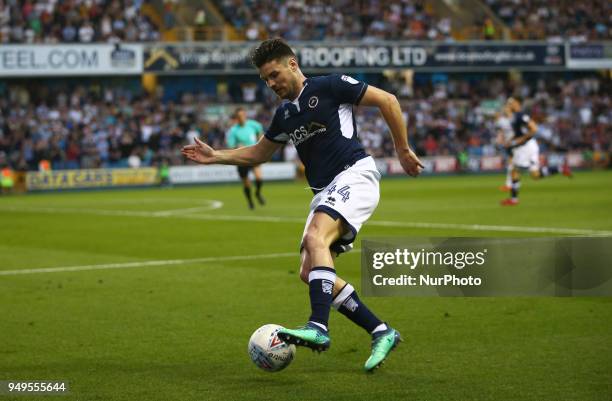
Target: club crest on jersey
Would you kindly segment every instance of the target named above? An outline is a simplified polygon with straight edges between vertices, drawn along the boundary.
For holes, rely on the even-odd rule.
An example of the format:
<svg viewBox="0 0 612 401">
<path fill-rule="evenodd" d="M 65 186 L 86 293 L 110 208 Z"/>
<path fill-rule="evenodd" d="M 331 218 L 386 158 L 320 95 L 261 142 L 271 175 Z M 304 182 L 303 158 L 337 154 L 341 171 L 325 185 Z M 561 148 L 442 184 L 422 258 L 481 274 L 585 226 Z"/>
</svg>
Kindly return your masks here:
<svg viewBox="0 0 612 401">
<path fill-rule="evenodd" d="M 360 82 L 351 77 L 346 75 L 343 75 L 342 74 L 341 79 L 349 83 L 354 85 L 359 83 Z"/>
<path fill-rule="evenodd" d="M 289 118 L 290 114 L 289 110 L 287 109 L 285 109 L 284 114 L 284 118 L 285 120 Z"/>
<path fill-rule="evenodd" d="M 313 96 L 309 99 L 308 103 L 308 106 L 313 109 L 318 105 L 318 101 L 319 101 L 317 96 Z"/>
</svg>

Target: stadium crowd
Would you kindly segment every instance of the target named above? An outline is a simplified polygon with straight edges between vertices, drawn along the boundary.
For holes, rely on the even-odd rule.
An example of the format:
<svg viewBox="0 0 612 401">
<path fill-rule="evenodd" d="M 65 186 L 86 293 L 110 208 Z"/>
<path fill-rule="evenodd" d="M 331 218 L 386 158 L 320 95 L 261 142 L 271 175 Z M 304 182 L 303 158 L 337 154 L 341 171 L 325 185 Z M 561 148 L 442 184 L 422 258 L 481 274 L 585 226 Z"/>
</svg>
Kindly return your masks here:
<svg viewBox="0 0 612 401">
<path fill-rule="evenodd" d="M 158 30 L 150 20 L 140 12 L 143 0 L 71 0 L 67 1 L 47 0 L 0 0 L 0 43 L 81 43 L 126 41 L 130 42 L 143 41 L 157 41 L 160 37 Z"/>
<path fill-rule="evenodd" d="M 589 40 L 612 40 L 612 2 L 604 0 L 597 0 L 584 2 L 561 0 L 483 0 L 511 30 L 514 39 L 525 40 L 545 39 L 559 42 L 563 40 L 569 40 L 575 42 L 583 42 Z"/>
<path fill-rule="evenodd" d="M 610 80 L 602 80 L 594 77 L 566 81 L 558 78 L 525 83 L 512 88 L 506 79 L 494 78 L 473 82 L 462 79 L 451 79 L 415 88 L 412 99 L 403 101 L 413 145 L 420 155 L 456 155 L 463 153 L 474 156 L 493 155 L 500 151 L 496 142 L 496 118 L 505 99 L 499 94 L 510 93 L 525 98 L 525 109 L 538 124 L 537 137 L 543 145 L 553 150 L 600 151 L 606 153 L 612 152 L 612 88 Z M 374 155 L 381 156 L 392 154 L 393 145 L 383 120 L 379 115 L 371 111 L 357 115 L 362 140 Z M 397 86 L 386 88 L 397 92 Z"/>
<path fill-rule="evenodd" d="M 379 40 L 445 40 L 451 38 L 451 29 L 450 18 L 437 18 L 424 0 L 368 0 L 364 1 L 342 0 L 331 2 L 325 2 L 318 0 L 294 0 L 290 1 L 270 0 L 253 1 L 231 0 L 216 0 L 217 5 L 227 19 L 236 29 L 244 31 L 247 40 L 257 40 L 262 38 L 279 36 L 289 40 L 356 40 L 368 42 Z"/>
<path fill-rule="evenodd" d="M 237 31 L 243 33 L 246 39 L 253 41 L 269 37 L 280 36 L 290 41 L 301 40 L 357 40 L 369 43 L 379 40 L 430 40 L 447 41 L 452 40 L 451 18 L 436 14 L 427 0 L 365 0 L 361 1 L 343 0 L 328 2 L 317 0 L 249 0 L 215 0 L 216 6 Z M 156 41 L 160 39 L 160 33 L 155 25 L 140 11 L 145 0 L 71 0 L 67 1 L 47 0 L 0 0 L 0 43 L 81 43 L 126 41 L 131 42 Z M 579 41 L 612 39 L 612 3 L 608 1 L 572 2 L 564 0 L 482 0 L 512 32 L 512 38 L 522 40 Z M 167 29 L 177 24 L 172 9 L 176 0 L 165 0 L 163 12 L 163 23 Z M 495 29 L 488 18 L 483 27 L 482 38 L 487 39 Z"/>
<path fill-rule="evenodd" d="M 290 1 L 270 0 L 249 1 L 235 0 L 216 0 L 216 4 L 228 21 L 249 40 L 279 36 L 289 40 L 356 40 L 368 42 L 379 40 L 452 40 L 451 19 L 436 14 L 427 0 L 367 0 L 363 1 L 341 0 L 333 2 L 323 2 L 319 0 L 294 0 Z M 510 30 L 514 40 L 543 40 L 556 41 L 569 40 L 575 42 L 591 40 L 610 40 L 612 36 L 612 3 L 608 1 L 571 2 L 564 0 L 482 0 Z M 486 39 L 494 38 L 492 20 L 487 18 L 483 23 L 481 38 Z"/>
<path fill-rule="evenodd" d="M 178 102 L 164 102 L 154 95 L 136 95 L 125 89 L 105 90 L 98 92 L 82 87 L 67 91 L 49 91 L 35 96 L 23 87 L 14 86 L 0 97 L 0 164 L 8 164 L 19 170 L 37 170 L 41 160 L 49 160 L 53 169 L 140 166 L 158 165 L 163 162 L 173 165 L 185 164 L 179 148 L 196 136 L 201 136 L 215 148 L 224 147 L 225 133 L 230 124 L 228 116 L 213 119 L 206 109 L 219 107 L 218 99 L 202 94 L 184 94 Z M 507 93 L 507 81 L 499 77 L 473 82 L 462 79 L 452 79 L 425 85 L 414 85 L 414 90 L 406 90 L 398 80 L 387 81 L 385 88 L 399 94 L 408 123 L 412 144 L 420 155 L 491 155 L 497 152 L 495 141 L 495 114 L 501 105 L 500 93 Z M 557 78 L 517 87 L 518 92 L 527 98 L 526 107 L 540 126 L 539 136 L 555 148 L 610 152 L 612 148 L 611 82 L 592 77 L 567 81 Z M 393 145 L 385 123 L 375 110 L 360 108 L 357 116 L 360 138 L 372 155 L 380 157 L 393 155 Z M 267 127 L 274 107 L 270 96 L 248 106 L 251 116 Z"/>
</svg>

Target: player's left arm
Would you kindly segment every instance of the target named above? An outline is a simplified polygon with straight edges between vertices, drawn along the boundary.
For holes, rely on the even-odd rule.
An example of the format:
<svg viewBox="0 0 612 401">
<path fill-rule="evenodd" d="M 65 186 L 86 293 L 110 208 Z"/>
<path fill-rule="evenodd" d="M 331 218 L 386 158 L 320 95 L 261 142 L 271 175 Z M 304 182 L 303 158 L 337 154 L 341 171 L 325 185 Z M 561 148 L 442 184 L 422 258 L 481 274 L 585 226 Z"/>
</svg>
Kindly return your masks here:
<svg viewBox="0 0 612 401">
<path fill-rule="evenodd" d="M 358 106 L 369 106 L 379 108 L 391 132 L 399 161 L 406 173 L 412 176 L 418 176 L 424 167 L 419 159 L 409 145 L 408 140 L 408 133 L 407 126 L 404 120 L 399 102 L 396 96 L 383 90 L 369 85 Z"/>
</svg>

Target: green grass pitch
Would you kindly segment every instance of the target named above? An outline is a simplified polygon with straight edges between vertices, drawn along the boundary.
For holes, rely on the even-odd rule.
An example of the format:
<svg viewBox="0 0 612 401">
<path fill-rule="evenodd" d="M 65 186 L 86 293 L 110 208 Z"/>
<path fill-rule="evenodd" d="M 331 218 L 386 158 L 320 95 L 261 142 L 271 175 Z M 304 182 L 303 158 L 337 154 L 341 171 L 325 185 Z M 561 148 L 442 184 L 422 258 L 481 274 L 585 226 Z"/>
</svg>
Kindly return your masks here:
<svg viewBox="0 0 612 401">
<path fill-rule="evenodd" d="M 612 400 L 612 298 L 367 298 L 367 303 L 379 316 L 400 330 L 405 340 L 375 375 L 364 375 L 362 367 L 369 354 L 370 338 L 336 311 L 331 313 L 332 349 L 320 355 L 299 348 L 291 367 L 274 375 L 258 370 L 247 357 L 247 339 L 256 328 L 270 322 L 291 327 L 303 324 L 309 313 L 307 287 L 298 280 L 298 246 L 311 195 L 304 182 L 266 184 L 264 190 L 269 205 L 249 212 L 239 186 L 233 185 L 42 194 L 0 198 L 0 380 L 64 380 L 70 383 L 71 394 L 57 399 L 106 400 Z M 505 195 L 496 189 L 504 179 L 500 176 L 466 176 L 387 179 L 381 182 L 381 204 L 359 236 L 521 236 L 599 234 L 612 232 L 612 172 L 582 172 L 571 180 L 561 176 L 538 182 L 524 180 L 520 207 L 502 208 L 498 203 Z M 359 253 L 340 256 L 336 267 L 341 276 L 360 287 Z M 13 399 L 41 399 L 37 396 L 20 396 Z M 0 401 L 12 399 L 9 395 L 0 395 Z"/>
</svg>

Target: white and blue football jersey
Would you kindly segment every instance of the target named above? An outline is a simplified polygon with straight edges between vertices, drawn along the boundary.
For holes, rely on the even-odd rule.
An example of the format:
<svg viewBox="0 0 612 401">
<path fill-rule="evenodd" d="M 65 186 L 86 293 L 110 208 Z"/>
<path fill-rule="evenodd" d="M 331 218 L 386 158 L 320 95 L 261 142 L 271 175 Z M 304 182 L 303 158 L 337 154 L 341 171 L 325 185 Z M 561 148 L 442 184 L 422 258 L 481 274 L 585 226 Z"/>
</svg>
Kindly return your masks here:
<svg viewBox="0 0 612 401">
<path fill-rule="evenodd" d="M 519 138 L 528 134 L 529 132 L 529 126 L 530 116 L 522 112 L 516 112 L 513 116 L 512 123 L 512 127 L 514 134 L 514 138 Z"/>
<path fill-rule="evenodd" d="M 324 188 L 341 172 L 368 155 L 357 137 L 357 129 L 352 105 L 358 105 L 366 90 L 368 85 L 345 75 L 328 75 L 330 76 L 314 77 L 306 79 L 303 90 L 295 101 L 285 101 L 279 106 L 265 135 L 269 140 L 279 143 L 285 143 L 292 141 L 305 168 L 306 176 L 310 186 L 315 193 Z"/>
</svg>

